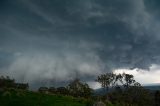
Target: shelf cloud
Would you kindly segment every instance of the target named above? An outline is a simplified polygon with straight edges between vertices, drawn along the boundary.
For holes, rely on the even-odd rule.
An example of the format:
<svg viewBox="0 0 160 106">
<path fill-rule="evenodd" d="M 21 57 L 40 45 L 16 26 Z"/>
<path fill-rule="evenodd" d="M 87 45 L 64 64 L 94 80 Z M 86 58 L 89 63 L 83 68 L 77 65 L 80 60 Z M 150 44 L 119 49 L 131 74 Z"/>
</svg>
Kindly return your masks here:
<svg viewBox="0 0 160 106">
<path fill-rule="evenodd" d="M 1 0 L 0 5 L 0 74 L 12 76 L 19 81 L 33 83 L 54 80 L 63 82 L 71 80 L 77 77 L 87 82 L 91 82 L 91 80 L 95 79 L 97 75 L 107 72 L 111 72 L 120 69 L 125 69 L 132 70 L 136 69 L 153 72 L 151 66 L 160 64 L 160 33 L 159 29 L 160 25 L 160 20 L 159 8 L 160 2 L 157 0 L 152 1 L 148 0 L 136 0 L 132 1 L 126 0 L 100 0 L 46 0 L 16 0 L 12 1 L 6 0 Z"/>
</svg>

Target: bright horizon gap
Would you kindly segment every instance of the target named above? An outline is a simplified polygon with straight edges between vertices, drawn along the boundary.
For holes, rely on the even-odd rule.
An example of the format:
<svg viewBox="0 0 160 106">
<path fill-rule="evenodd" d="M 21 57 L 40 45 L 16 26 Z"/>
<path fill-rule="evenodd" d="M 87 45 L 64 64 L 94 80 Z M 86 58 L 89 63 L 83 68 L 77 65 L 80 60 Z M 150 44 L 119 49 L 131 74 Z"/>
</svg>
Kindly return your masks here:
<svg viewBox="0 0 160 106">
<path fill-rule="evenodd" d="M 140 69 L 136 69 L 138 68 L 132 70 L 128 69 L 117 69 L 113 71 L 113 73 L 117 74 L 121 73 L 120 74 L 126 73 L 127 74 L 131 74 L 133 75 L 135 80 L 141 84 L 142 86 L 146 86 L 160 84 L 160 76 L 159 78 L 160 74 L 160 70 L 159 72 L 160 66 L 158 65 L 153 64 L 153 66 L 152 64 L 149 71 L 148 71 Z M 101 87 L 101 85 L 97 82 L 93 82 L 88 84 L 94 89 L 102 88 Z"/>
</svg>

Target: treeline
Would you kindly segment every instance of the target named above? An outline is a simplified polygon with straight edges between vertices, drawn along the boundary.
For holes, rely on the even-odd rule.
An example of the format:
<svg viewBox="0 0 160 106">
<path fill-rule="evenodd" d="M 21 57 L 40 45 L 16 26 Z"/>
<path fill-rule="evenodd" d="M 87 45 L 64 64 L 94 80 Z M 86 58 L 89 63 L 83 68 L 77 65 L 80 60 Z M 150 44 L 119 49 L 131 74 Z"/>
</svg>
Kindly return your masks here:
<svg viewBox="0 0 160 106">
<path fill-rule="evenodd" d="M 38 90 L 38 92 L 47 94 L 62 95 L 67 95 L 75 97 L 80 97 L 93 99 L 91 100 L 96 101 L 102 101 L 109 106 L 160 106 L 160 91 L 153 91 L 146 89 L 139 83 L 135 80 L 133 75 L 124 73 L 122 74 L 106 73 L 98 76 L 97 77 L 95 81 L 99 82 L 104 90 L 103 93 L 103 95 L 94 95 L 94 90 L 91 89 L 88 84 L 83 82 L 78 79 L 74 79 L 76 80 L 70 82 L 67 86 L 63 87 L 57 87 L 59 88 L 51 87 L 40 87 Z M 8 77 L 1 76 L 0 79 L 0 91 L 1 93 L 2 89 L 11 88 L 24 90 L 28 90 L 29 86 L 28 83 L 16 83 L 15 80 Z"/>
<path fill-rule="evenodd" d="M 38 90 L 39 92 L 44 93 L 57 94 L 68 95 L 76 97 L 83 97 L 87 98 L 91 96 L 93 94 L 93 90 L 89 87 L 87 83 L 84 83 L 79 80 L 80 79 L 76 79 L 70 83 L 65 87 L 59 87 L 57 88 L 53 87 L 47 88 L 49 87 L 40 87 Z"/>
<path fill-rule="evenodd" d="M 79 80 L 80 79 L 75 79 L 75 80 L 71 82 L 65 87 L 59 87 L 57 88 L 53 87 L 47 88 L 49 87 L 41 87 L 37 90 L 41 93 L 54 94 L 68 95 L 76 97 L 83 97 L 87 98 L 91 96 L 93 92 L 93 91 L 89 86 L 87 83 L 84 83 Z M 8 76 L 4 77 L 5 76 L 0 76 L 0 89 L 8 89 L 12 88 L 15 89 L 28 90 L 29 88 L 29 84 L 27 83 L 16 83 L 14 79 L 12 79 Z"/>
<path fill-rule="evenodd" d="M 27 90 L 29 89 L 29 84 L 27 83 L 16 83 L 14 79 L 12 79 L 8 76 L 4 77 L 5 76 L 0 76 L 0 87 L 1 89 L 10 88 L 18 89 Z"/>
</svg>

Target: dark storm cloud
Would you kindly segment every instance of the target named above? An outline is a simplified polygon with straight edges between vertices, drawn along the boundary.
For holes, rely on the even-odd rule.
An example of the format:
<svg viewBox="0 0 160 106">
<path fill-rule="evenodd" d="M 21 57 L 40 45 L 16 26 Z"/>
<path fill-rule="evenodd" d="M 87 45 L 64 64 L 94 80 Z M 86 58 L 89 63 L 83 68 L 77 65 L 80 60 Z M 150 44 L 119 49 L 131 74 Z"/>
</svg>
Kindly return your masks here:
<svg viewBox="0 0 160 106">
<path fill-rule="evenodd" d="M 54 79 L 63 80 L 67 78 L 69 80 L 78 76 L 79 77 L 85 80 L 93 76 L 94 77 L 101 73 L 108 71 L 113 71 L 114 69 L 125 68 L 129 68 L 150 69 L 151 64 L 160 64 L 160 51 L 159 47 L 160 43 L 159 4 L 158 0 L 153 1 L 145 0 L 106 0 L 40 0 L 2 0 L 0 4 L 0 44 L 0 68 L 2 74 L 8 74 L 14 77 L 20 81 L 36 82 L 37 80 Z"/>
</svg>

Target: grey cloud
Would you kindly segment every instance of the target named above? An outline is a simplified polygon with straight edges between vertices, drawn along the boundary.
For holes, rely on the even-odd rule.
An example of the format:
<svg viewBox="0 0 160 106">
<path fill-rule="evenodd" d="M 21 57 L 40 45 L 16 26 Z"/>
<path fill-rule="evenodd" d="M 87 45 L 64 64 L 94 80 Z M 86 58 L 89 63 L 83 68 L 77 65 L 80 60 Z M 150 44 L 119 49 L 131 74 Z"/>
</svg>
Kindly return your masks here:
<svg viewBox="0 0 160 106">
<path fill-rule="evenodd" d="M 89 80 L 89 76 L 95 77 L 96 76 L 101 73 L 102 69 L 103 71 L 104 69 L 103 63 L 95 53 L 91 51 L 79 51 L 82 52 L 78 54 L 77 51 L 69 51 L 65 50 L 64 53 L 54 53 L 54 52 L 50 54 L 46 53 L 38 53 L 26 54 L 18 55 L 17 57 L 11 65 L 7 68 L 5 69 L 8 71 L 2 72 L 4 75 L 11 75 L 11 76 L 16 78 L 18 82 L 27 82 L 31 83 L 35 82 L 39 83 L 45 81 L 55 81 L 60 82 L 73 80 L 75 78 L 87 78 L 84 76 L 88 76 L 87 80 Z"/>
<path fill-rule="evenodd" d="M 86 1 L 78 0 L 39 0 L 35 1 L 31 0 L 27 1 L 28 0 L 19 1 L 21 0 L 17 0 L 10 2 L 6 1 L 1 3 L 2 6 L 0 12 L 5 14 L 0 18 L 0 30 L 1 34 L 0 45 L 1 50 L 0 57 L 4 57 L 4 54 L 10 54 L 5 56 L 10 59 L 6 58 L 6 62 L 0 61 L 2 63 L 1 67 L 5 67 L 7 71 L 0 71 L 2 73 L 11 75 L 22 81 L 36 82 L 39 79 L 51 79 L 55 77 L 60 80 L 63 80 L 67 78 L 76 77 L 76 73 L 80 75 L 78 76 L 88 82 L 93 75 L 93 80 L 97 74 L 121 68 L 128 68 L 132 69 L 136 68 L 149 70 L 152 64 L 160 64 L 160 49 L 159 51 L 160 40 L 158 8 L 157 4 L 153 2 L 141 0 L 136 0 L 132 1 L 126 0 L 120 1 L 122 0 L 84 0 Z"/>
</svg>

